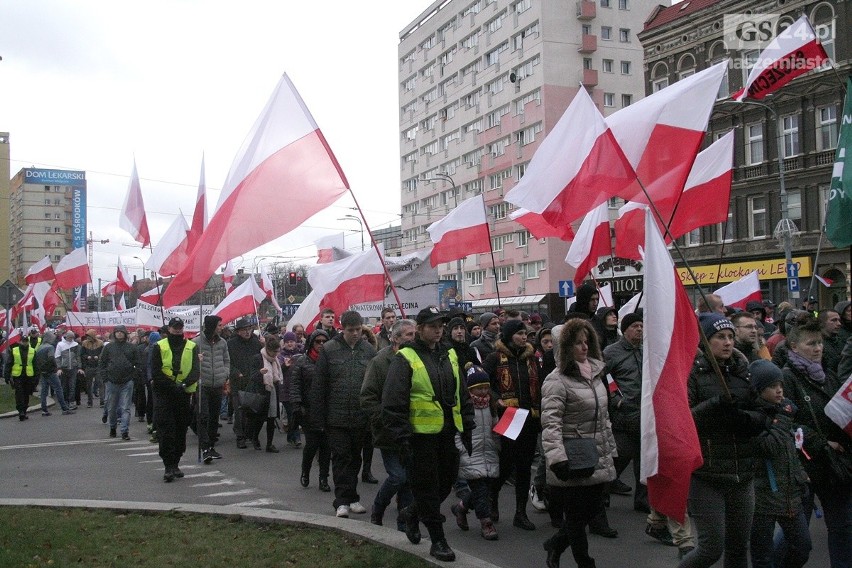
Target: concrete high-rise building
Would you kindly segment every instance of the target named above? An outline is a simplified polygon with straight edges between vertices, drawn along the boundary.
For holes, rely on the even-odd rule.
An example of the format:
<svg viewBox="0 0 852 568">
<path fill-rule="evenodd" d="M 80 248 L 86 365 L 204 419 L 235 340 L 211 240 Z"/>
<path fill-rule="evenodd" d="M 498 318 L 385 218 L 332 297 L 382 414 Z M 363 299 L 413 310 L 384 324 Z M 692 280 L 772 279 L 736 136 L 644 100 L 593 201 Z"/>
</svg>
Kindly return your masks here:
<svg viewBox="0 0 852 568">
<path fill-rule="evenodd" d="M 644 96 L 643 50 L 636 36 L 657 1 L 651 0 L 437 0 L 401 31 L 398 49 L 403 253 L 431 246 L 426 227 L 445 216 L 458 202 L 484 193 L 494 252 L 495 282 L 490 254 L 473 254 L 459 266 L 454 262 L 439 266 L 441 279 L 462 279 L 458 296 L 478 310 L 495 306 L 498 289 L 503 305 L 557 315 L 565 309 L 558 295 L 558 281 L 569 279 L 574 272 L 564 261 L 569 244 L 554 238 L 536 240 L 521 226 L 508 218 L 514 207 L 503 201 L 503 195 L 517 183 L 542 139 L 553 128 L 582 84 L 606 116 Z"/>
<path fill-rule="evenodd" d="M 87 232 L 86 198 L 87 186 L 84 171 L 24 168 L 13 177 L 10 184 L 9 217 L 10 278 L 20 286 L 24 284 L 24 276 L 31 265 L 48 255 L 54 264 L 71 250 L 86 246 Z"/>
<path fill-rule="evenodd" d="M 9 132 L 0 132 L 0 281 L 4 281 L 9 278 L 11 273 L 10 268 L 10 234 L 9 230 L 10 216 L 9 208 L 10 206 L 10 153 Z"/>
</svg>

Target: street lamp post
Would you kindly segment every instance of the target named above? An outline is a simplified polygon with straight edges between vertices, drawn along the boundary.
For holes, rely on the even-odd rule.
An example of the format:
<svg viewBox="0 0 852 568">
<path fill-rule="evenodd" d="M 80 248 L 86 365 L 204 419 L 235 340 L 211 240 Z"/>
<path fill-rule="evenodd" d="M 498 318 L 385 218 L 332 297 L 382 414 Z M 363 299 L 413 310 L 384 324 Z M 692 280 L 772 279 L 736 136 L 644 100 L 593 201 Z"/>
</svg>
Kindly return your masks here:
<svg viewBox="0 0 852 568">
<path fill-rule="evenodd" d="M 454 201 L 454 206 L 458 208 L 458 192 L 457 187 L 453 179 L 449 174 L 442 172 L 432 174 L 437 177 L 431 178 L 424 178 L 424 181 L 447 181 L 452 185 Z M 456 264 L 457 296 L 457 300 L 460 301 L 464 298 L 462 291 L 463 284 L 462 275 L 462 259 L 457 259 Z"/>
<path fill-rule="evenodd" d="M 361 251 L 365 251 L 364 229 L 362 220 L 358 217 L 354 215 L 346 215 L 341 218 L 337 219 L 341 221 L 344 220 L 354 220 L 358 222 L 360 230 L 361 244 Z"/>
</svg>

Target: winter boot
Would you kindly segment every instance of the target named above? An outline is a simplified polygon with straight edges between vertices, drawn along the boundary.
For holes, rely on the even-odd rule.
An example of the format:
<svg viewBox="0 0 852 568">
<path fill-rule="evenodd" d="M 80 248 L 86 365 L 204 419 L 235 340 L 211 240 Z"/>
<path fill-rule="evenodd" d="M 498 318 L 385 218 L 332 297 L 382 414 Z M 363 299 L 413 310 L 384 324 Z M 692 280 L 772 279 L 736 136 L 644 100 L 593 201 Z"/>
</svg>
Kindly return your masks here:
<svg viewBox="0 0 852 568">
<path fill-rule="evenodd" d="M 481 526 L 481 534 L 484 539 L 489 541 L 498 540 L 499 536 L 490 518 L 485 518 L 480 520 Z"/>
<path fill-rule="evenodd" d="M 469 526 L 467 518 L 468 509 L 464 505 L 463 501 L 459 501 L 458 503 L 451 506 L 451 511 L 455 517 L 457 525 L 461 530 L 465 531 L 469 530 Z"/>
</svg>

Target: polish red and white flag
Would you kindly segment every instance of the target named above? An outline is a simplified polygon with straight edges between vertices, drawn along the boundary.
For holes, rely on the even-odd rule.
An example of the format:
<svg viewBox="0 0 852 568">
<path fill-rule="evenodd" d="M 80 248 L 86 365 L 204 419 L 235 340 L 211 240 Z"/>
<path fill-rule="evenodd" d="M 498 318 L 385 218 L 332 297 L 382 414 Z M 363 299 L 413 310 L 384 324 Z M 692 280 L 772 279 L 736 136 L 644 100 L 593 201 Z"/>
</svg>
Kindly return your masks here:
<svg viewBox="0 0 852 568">
<path fill-rule="evenodd" d="M 334 249 L 342 250 L 345 248 L 344 239 L 344 233 L 341 232 L 319 238 L 315 242 L 317 250 L 318 261 L 316 262 L 319 264 L 327 263 L 336 260 L 334 252 Z"/>
<path fill-rule="evenodd" d="M 126 310 L 127 308 L 126 304 L 125 295 L 121 294 L 118 298 L 116 302 L 116 309 L 120 311 Z"/>
<path fill-rule="evenodd" d="M 294 315 L 290 318 L 289 325 L 290 331 L 295 323 L 301 323 L 306 330 L 313 330 L 320 319 L 321 314 L 320 305 L 321 298 L 317 295 L 315 291 L 311 291 L 300 304 Z"/>
<path fill-rule="evenodd" d="M 825 415 L 844 430 L 848 436 L 852 437 L 852 377 L 849 377 L 829 401 L 826 405 L 824 411 Z"/>
<path fill-rule="evenodd" d="M 162 292 L 162 285 L 159 285 L 141 294 L 138 299 L 143 302 L 153 305 L 156 305 L 160 303 L 160 299 Z"/>
<path fill-rule="evenodd" d="M 35 306 L 34 293 L 34 288 L 35 284 L 30 284 L 25 290 L 23 296 L 14 304 L 10 310 L 10 318 L 12 322 L 15 322 L 20 314 L 28 310 L 30 310 Z"/>
<path fill-rule="evenodd" d="M 494 427 L 493 431 L 512 440 L 516 440 L 522 429 L 530 410 L 520 408 L 508 407 L 504 412 L 501 418 Z"/>
<path fill-rule="evenodd" d="M 236 274 L 236 271 L 233 265 L 232 261 L 229 260 L 225 265 L 223 269 L 222 279 L 226 297 L 233 291 L 233 281 Z"/>
<path fill-rule="evenodd" d="M 80 312 L 83 304 L 82 299 L 83 286 L 82 286 L 75 289 L 71 307 L 71 312 Z"/>
<path fill-rule="evenodd" d="M 538 148 L 519 183 L 506 194 L 505 201 L 543 216 L 550 225 L 560 227 L 581 217 L 600 204 L 615 196 L 625 196 L 635 182 L 636 177 L 630 162 L 620 147 L 618 141 L 584 88 L 580 88 L 563 115 Z"/>
<path fill-rule="evenodd" d="M 491 247 L 483 196 L 480 194 L 464 201 L 442 219 L 428 226 L 427 231 L 434 245 L 431 255 L 431 266 L 434 267 L 441 263 L 448 262 L 464 258 L 472 254 L 490 252 Z"/>
<path fill-rule="evenodd" d="M 28 284 L 33 284 L 39 282 L 48 281 L 54 279 L 54 270 L 49 255 L 46 255 L 44 258 L 32 265 L 25 275 L 25 282 Z"/>
<path fill-rule="evenodd" d="M 147 223 L 147 219 L 135 159 L 134 157 L 132 172 L 127 193 L 119 218 L 119 226 L 133 236 L 134 240 L 140 243 L 144 247 L 150 245 L 150 235 Z"/>
<path fill-rule="evenodd" d="M 266 298 L 266 294 L 261 290 L 252 276 L 246 279 L 243 283 L 238 286 L 218 305 L 212 310 L 211 315 L 217 315 L 222 318 L 223 323 L 227 323 L 235 320 L 240 317 L 250 314 L 256 313 L 258 304 Z"/>
<path fill-rule="evenodd" d="M 812 275 L 824 286 L 827 287 L 831 287 L 834 281 L 830 279 L 816 274 Z"/>
<path fill-rule="evenodd" d="M 101 290 L 102 295 L 112 295 L 131 290 L 132 288 L 130 276 L 122 265 L 120 257 L 119 256 L 117 264 L 117 273 L 116 280 L 110 282 L 103 286 Z"/>
<path fill-rule="evenodd" d="M 743 88 L 731 95 L 733 100 L 742 101 L 747 98 L 759 100 L 776 91 L 797 77 L 823 65 L 829 58 L 826 52 L 806 15 L 802 15 L 799 19 L 776 36 L 758 56 L 757 60 L 751 70 Z"/>
<path fill-rule="evenodd" d="M 4 308 L 0 310 L 0 331 L 6 331 L 9 322 L 8 319 L 8 310 Z"/>
<path fill-rule="evenodd" d="M 172 276 L 178 273 L 183 267 L 188 259 L 189 237 L 190 230 L 182 213 L 179 212 L 177 216 L 155 247 L 145 264 L 146 268 L 153 271 L 162 276 Z"/>
<path fill-rule="evenodd" d="M 645 231 L 644 294 L 645 300 L 643 346 L 641 417 L 641 445 L 640 480 L 647 484 L 650 507 L 683 523 L 692 472 L 703 463 L 698 437 L 687 396 L 687 380 L 694 361 L 698 339 L 698 330 L 696 317 L 656 223 L 651 216 L 650 210 L 645 213 Z"/>
<path fill-rule="evenodd" d="M 745 311 L 748 302 L 755 301 L 759 302 L 762 301 L 758 272 L 755 270 L 745 276 L 714 291 L 714 294 L 718 295 L 727 307 L 734 307 Z"/>
<path fill-rule="evenodd" d="M 177 274 L 164 294 L 164 304 L 168 307 L 178 304 L 204 286 L 210 276 L 225 262 L 290 232 L 316 213 L 331 205 L 349 189 L 348 183 L 325 138 L 286 73 L 281 79 L 236 156 L 222 190 L 217 209 L 197 244 L 191 251 L 185 268 Z M 259 211 L 276 222 L 258 222 Z"/>
<path fill-rule="evenodd" d="M 265 266 L 261 266 L 260 273 L 260 281 L 259 286 L 264 292 L 279 313 L 283 310 L 282 309 L 277 300 L 273 281 L 267 272 Z"/>
<path fill-rule="evenodd" d="M 63 257 L 58 263 L 55 269 L 55 282 L 58 288 L 65 289 L 72 289 L 78 286 L 90 283 L 92 280 L 85 247 L 79 247 Z"/>
<path fill-rule="evenodd" d="M 202 160 L 199 185 L 191 224 L 187 234 L 187 253 L 193 248 L 200 238 L 207 225 L 208 220 L 207 216 L 206 199 L 206 185 L 205 162 L 203 155 Z"/>
<path fill-rule="evenodd" d="M 612 253 L 608 203 L 604 202 L 585 216 L 569 249 L 565 262 L 575 268 L 574 283 L 579 286 L 596 266 L 601 256 L 611 256 Z"/>
<path fill-rule="evenodd" d="M 6 339 L 0 346 L 0 352 L 5 352 L 7 348 L 19 343 L 22 337 L 21 328 L 16 327 L 16 328 L 11 329 Z"/>
<path fill-rule="evenodd" d="M 385 296 L 385 274 L 382 257 L 371 249 L 334 262 L 313 266 L 308 273 L 308 280 L 314 292 L 320 298 L 319 303 L 320 309 L 332 308 L 338 315 L 347 310 L 350 306 L 364 302 L 382 300 Z"/>
<path fill-rule="evenodd" d="M 56 309 L 62 302 L 58 294 L 54 284 L 46 282 L 38 282 L 33 285 L 32 294 L 38 306 L 32 311 L 41 323 L 46 322 L 48 318 L 52 317 Z"/>
<path fill-rule="evenodd" d="M 509 214 L 510 219 L 514 220 L 526 228 L 535 239 L 543 239 L 549 237 L 555 237 L 565 241 L 570 241 L 576 236 L 570 223 L 565 223 L 558 226 L 552 225 L 546 221 L 542 215 L 531 212 L 522 208 L 514 211 Z"/>
<path fill-rule="evenodd" d="M 645 240 L 644 225 L 645 209 L 649 207 L 643 203 L 629 201 L 619 208 L 617 218 L 614 223 L 615 243 L 615 255 L 620 258 L 641 260 Z"/>
</svg>

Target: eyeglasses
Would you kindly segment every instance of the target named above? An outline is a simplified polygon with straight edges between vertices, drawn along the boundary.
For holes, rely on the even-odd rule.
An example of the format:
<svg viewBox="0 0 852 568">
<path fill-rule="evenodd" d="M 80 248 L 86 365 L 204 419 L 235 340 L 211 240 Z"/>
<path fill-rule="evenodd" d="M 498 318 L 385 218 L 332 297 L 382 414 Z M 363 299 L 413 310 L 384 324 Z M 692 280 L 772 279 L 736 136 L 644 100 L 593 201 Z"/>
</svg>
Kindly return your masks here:
<svg viewBox="0 0 852 568">
<path fill-rule="evenodd" d="M 324 343 L 328 340 L 325 339 L 315 339 L 314 342 L 315 343 L 323 344 Z"/>
</svg>

